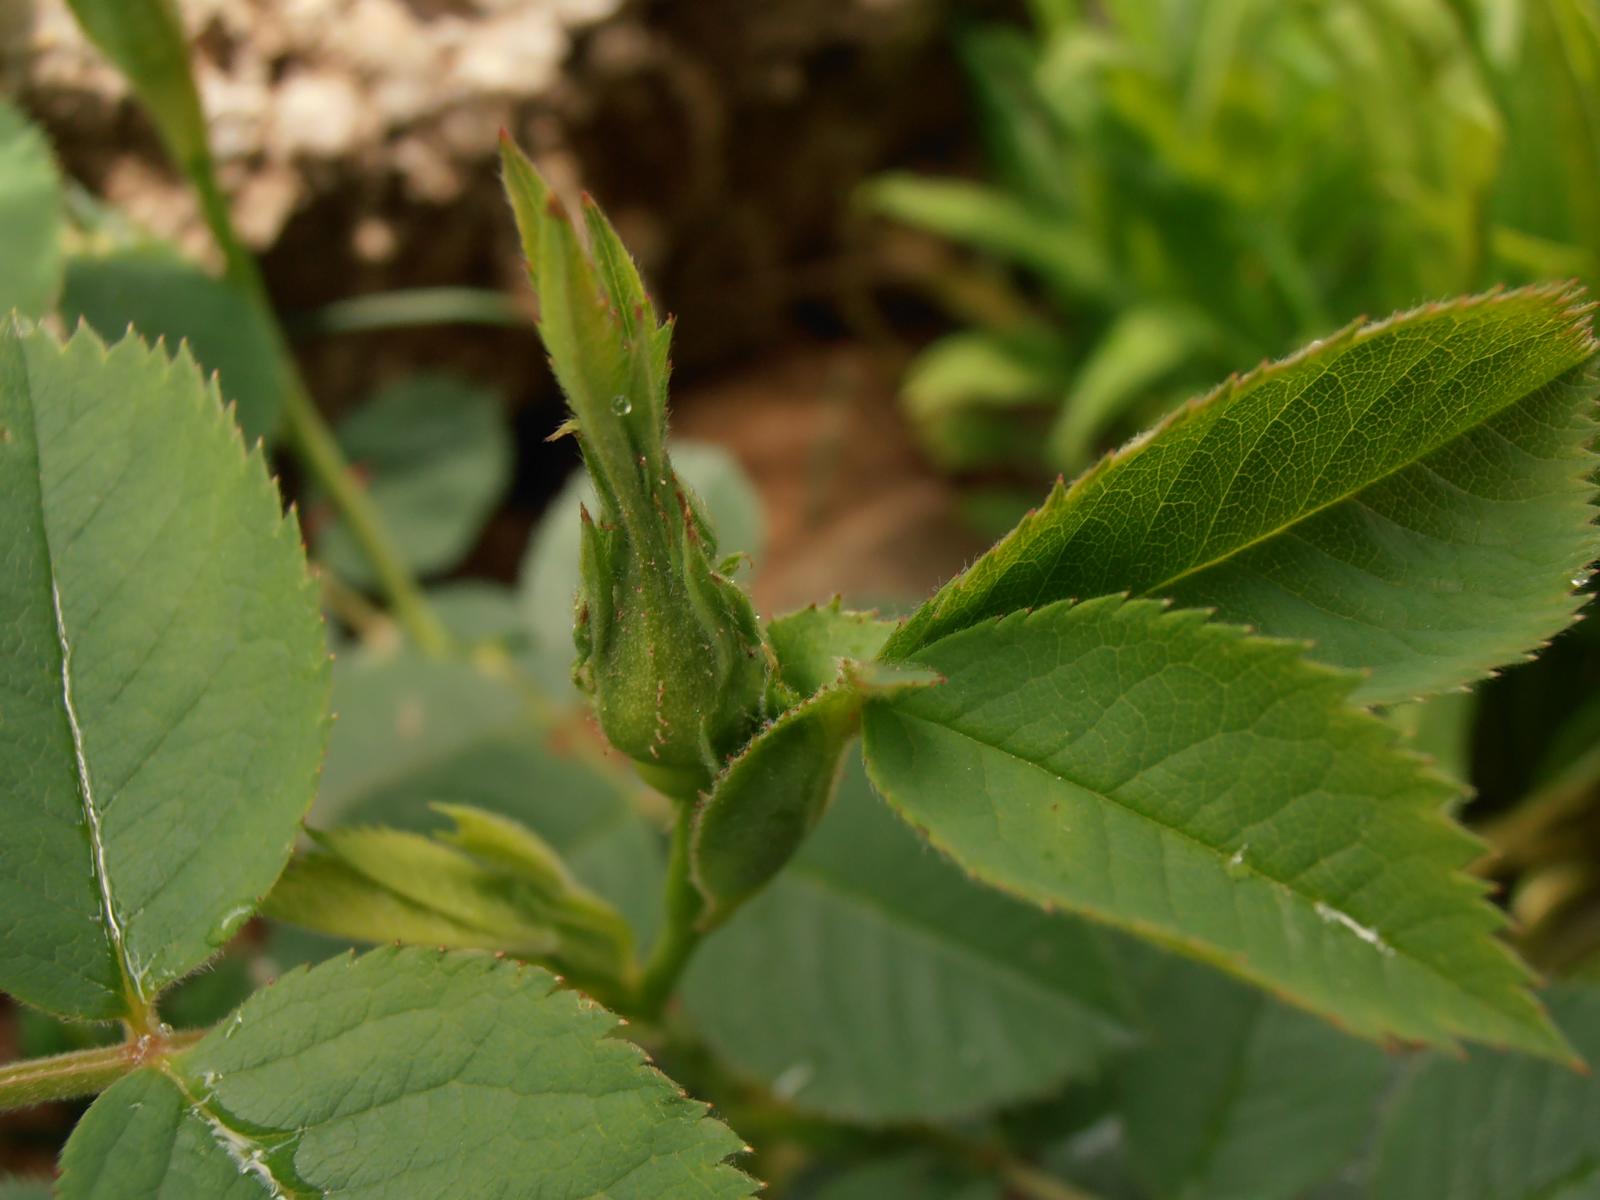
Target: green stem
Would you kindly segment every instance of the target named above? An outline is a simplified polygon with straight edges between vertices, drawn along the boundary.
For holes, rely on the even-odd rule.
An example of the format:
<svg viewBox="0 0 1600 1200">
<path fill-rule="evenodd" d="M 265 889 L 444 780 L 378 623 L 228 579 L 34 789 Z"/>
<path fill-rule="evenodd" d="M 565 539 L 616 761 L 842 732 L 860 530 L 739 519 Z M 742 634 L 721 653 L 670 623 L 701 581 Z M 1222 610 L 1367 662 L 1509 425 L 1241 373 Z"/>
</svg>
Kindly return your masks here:
<svg viewBox="0 0 1600 1200">
<path fill-rule="evenodd" d="M 424 597 L 398 552 L 370 495 L 356 481 L 333 434 L 296 374 L 285 398 L 284 415 L 288 434 L 306 469 L 315 478 L 339 512 L 370 565 L 396 619 L 424 652 L 438 657 L 450 652 L 453 640 Z"/>
<path fill-rule="evenodd" d="M 114 1045 L 73 1052 L 46 1058 L 26 1060 L 0 1066 L 0 1112 L 50 1102 L 97 1094 L 140 1066 L 159 1061 L 199 1040 L 206 1031 L 191 1031 L 175 1034 L 142 1036 Z"/>
<path fill-rule="evenodd" d="M 372 568 L 396 619 L 424 652 L 440 657 L 452 648 L 452 639 L 423 596 L 415 580 L 401 558 L 379 512 L 368 492 L 356 482 L 337 440 L 310 395 L 266 289 L 257 262 L 239 240 L 225 200 L 216 183 L 209 154 L 185 165 L 198 194 L 205 219 L 225 258 L 227 278 L 251 299 L 272 331 L 290 382 L 284 400 L 284 418 L 288 435 L 303 464 L 331 500 Z"/>
<path fill-rule="evenodd" d="M 364 642 L 370 643 L 386 639 L 392 642 L 400 636 L 392 617 L 374 604 L 364 595 L 344 582 L 323 565 L 315 573 L 321 588 L 323 607 L 350 628 Z"/>
<path fill-rule="evenodd" d="M 664 895 L 664 923 L 641 977 L 632 1008 L 635 1015 L 648 1020 L 658 1018 L 702 936 L 695 924 L 704 903 L 689 874 L 689 843 L 693 825 L 693 807 L 679 802 L 669 857 Z"/>
</svg>

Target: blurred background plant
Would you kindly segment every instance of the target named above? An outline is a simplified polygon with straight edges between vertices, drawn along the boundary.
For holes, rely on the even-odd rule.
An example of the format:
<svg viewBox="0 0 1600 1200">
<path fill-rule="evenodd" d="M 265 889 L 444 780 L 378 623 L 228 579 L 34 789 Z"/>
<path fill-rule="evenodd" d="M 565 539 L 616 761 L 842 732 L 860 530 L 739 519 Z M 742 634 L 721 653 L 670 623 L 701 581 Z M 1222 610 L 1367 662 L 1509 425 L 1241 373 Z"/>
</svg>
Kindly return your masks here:
<svg viewBox="0 0 1600 1200">
<path fill-rule="evenodd" d="M 903 384 L 906 411 L 931 456 L 954 472 L 999 466 L 1076 475 L 1101 451 L 1210 382 L 1331 332 L 1359 315 L 1379 315 L 1452 294 L 1555 276 L 1595 280 L 1600 257 L 1600 10 L 1586 0 L 1031 0 L 1031 25 L 981 23 L 957 35 L 990 168 L 984 182 L 893 172 L 863 190 L 870 208 L 976 252 L 926 279 L 963 327 L 920 353 Z"/>
<path fill-rule="evenodd" d="M 0 310 L 190 342 L 251 436 L 267 438 L 318 564 L 334 647 L 334 728 L 312 824 L 445 831 L 439 804 L 474 804 L 532 828 L 648 942 L 657 925 L 665 808 L 597 739 L 568 677 L 581 479 L 569 440 L 545 444 L 561 412 L 526 317 L 512 226 L 488 156 L 503 122 L 568 184 L 594 187 L 679 323 L 673 455 L 770 614 L 842 585 L 854 604 L 913 602 L 979 547 L 957 510 L 1008 523 L 1051 473 L 1070 472 L 1197 389 L 1355 318 L 1501 282 L 1600 272 L 1600 2 L 1572 0 L 1034 0 L 1025 26 L 1011 6 L 894 0 L 670 5 L 496 0 L 184 0 L 218 177 L 209 183 L 164 162 L 156 129 L 57 0 L 0 10 L 34 10 L 37 34 L 0 121 Z M 1478 1147 L 1478 1108 L 1411 1103 L 1427 1086 L 1572 1128 L 1510 1130 L 1496 1145 L 1548 1138 L 1575 1188 L 1593 1184 L 1595 1083 L 1498 1057 L 1397 1062 L 1205 969 L 1125 946 L 986 891 L 889 822 L 852 762 L 840 797 L 791 873 L 708 942 L 654 1051 L 763 1149 L 754 1167 L 780 1195 L 817 1198 L 1407 1197 L 1407 1163 Z M 1480 872 L 1507 891 L 1526 955 L 1557 977 L 1595 971 L 1600 938 L 1600 635 L 1580 624 L 1539 660 L 1474 690 L 1391 711 L 1419 749 L 1478 790 L 1467 817 L 1491 842 Z M 345 945 L 270 918 L 253 921 L 218 965 L 172 996 L 166 1018 L 205 1025 L 266 979 Z M 46 1172 L 75 1110 L 59 1105 L 0 1125 L 0 1171 Z M 0 1008 L 0 1058 L 79 1046 L 102 1032 Z M 888 226 L 852 227 L 847 197 L 866 176 L 870 209 L 934 234 L 907 260 Z M 898 417 L 882 332 L 923 349 L 903 384 L 917 456 Z M 974 166 L 986 148 L 990 182 L 929 176 Z M 903 1020 L 909 997 L 937 999 L 938 1019 Z M 1600 1014 L 1572 1003 L 1572 1028 L 1600 1037 Z M 949 46 L 973 86 L 964 123 Z M 1496 1197 L 1554 1196 L 1495 1177 Z"/>
</svg>

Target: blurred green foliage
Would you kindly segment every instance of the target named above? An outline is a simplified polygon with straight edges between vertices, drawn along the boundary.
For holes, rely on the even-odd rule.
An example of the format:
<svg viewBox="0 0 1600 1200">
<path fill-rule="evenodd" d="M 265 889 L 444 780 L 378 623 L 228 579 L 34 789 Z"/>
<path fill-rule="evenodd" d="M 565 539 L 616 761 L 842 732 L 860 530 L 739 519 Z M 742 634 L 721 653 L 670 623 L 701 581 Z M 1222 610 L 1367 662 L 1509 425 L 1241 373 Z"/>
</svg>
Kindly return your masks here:
<svg viewBox="0 0 1600 1200">
<path fill-rule="evenodd" d="M 873 181 L 866 194 L 873 210 L 952 240 L 1008 267 L 1000 300 L 960 313 L 972 326 L 935 343 L 916 361 L 904 387 L 908 410 L 933 457 L 953 471 L 1003 464 L 1076 473 L 1099 451 L 1214 379 L 1284 353 L 1361 315 L 1377 315 L 1452 294 L 1552 277 L 1596 278 L 1600 255 L 1600 3 L 1580 0 L 1032 0 L 1033 28 L 988 25 L 958 36 L 991 166 L 987 183 L 892 174 Z"/>
<path fill-rule="evenodd" d="M 1003 299 L 926 352 L 906 388 L 920 431 L 947 465 L 1070 469 L 1199 386 L 1351 319 L 1494 283 L 1600 271 L 1600 3 L 1577 0 L 1033 0 L 1034 28 L 976 29 L 961 36 L 994 166 L 991 184 L 888 177 L 871 189 L 877 208 L 960 242 L 1006 270 Z M 1594 1185 L 1595 1082 L 1537 1062 L 1418 1055 L 1389 1088 L 1381 1054 L 1226 978 L 1118 940 L 1098 950 L 1062 916 L 1034 913 L 970 880 L 875 805 L 852 758 L 841 798 L 787 875 L 708 944 L 663 1035 L 669 1061 L 761 1141 L 760 1169 L 789 1197 L 990 1200 L 1001 1195 L 1317 1197 L 1413 1194 L 1459 1163 L 1438 1196 L 1571 1197 Z M 365 594 L 380 582 L 310 473 L 304 497 L 340 651 L 334 674 L 335 725 L 314 822 L 437 832 L 440 802 L 468 804 L 527 823 L 649 940 L 661 922 L 664 808 L 591 738 L 568 678 L 582 478 L 573 478 L 536 527 L 515 591 L 483 579 L 450 579 L 425 594 L 449 635 L 448 654 L 408 646 Z M 1600 972 L 1600 884 L 1594 877 L 1600 635 L 1592 621 L 1562 634 L 1553 652 L 1482 687 L 1389 710 L 1417 749 L 1477 784 L 1492 839 L 1533 959 L 1554 973 Z M 252 437 L 280 429 L 293 374 L 278 333 L 239 278 L 208 275 L 62 187 L 40 135 L 0 107 L 0 208 L 20 255 L 5 305 L 191 343 Z M 406 571 L 452 575 L 504 495 L 511 454 L 502 400 L 454 377 L 422 376 L 374 393 L 337 434 Z M 181 1027 L 215 1023 L 260 980 L 341 946 L 270 922 L 169 995 L 162 1016 Z M 711 515 L 723 549 L 760 558 L 765 534 L 756 494 L 724 451 L 676 442 L 673 461 Z M 323 334 L 444 318 L 509 319 L 516 306 L 444 292 L 358 298 L 302 325 Z M 186 86 L 156 55 L 141 86 L 205 198 L 209 168 Z M 89 1045 L 106 1030 L 26 1013 L 17 1026 L 19 1050 L 39 1055 Z M 1592 1061 L 1600 1011 L 1589 991 L 1563 990 L 1557 1009 Z M 122 62 L 159 45 L 102 16 L 102 38 Z M 0 1179 L 0 1198 L 44 1195 L 32 1184 Z"/>
</svg>

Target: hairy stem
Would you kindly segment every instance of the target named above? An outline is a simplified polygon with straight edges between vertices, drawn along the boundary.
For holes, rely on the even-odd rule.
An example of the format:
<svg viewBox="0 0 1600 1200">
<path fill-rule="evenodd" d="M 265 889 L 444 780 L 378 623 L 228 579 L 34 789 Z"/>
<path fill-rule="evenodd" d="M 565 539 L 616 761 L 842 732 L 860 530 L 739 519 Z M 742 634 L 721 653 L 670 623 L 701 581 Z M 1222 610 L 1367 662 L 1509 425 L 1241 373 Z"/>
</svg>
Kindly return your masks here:
<svg viewBox="0 0 1600 1200">
<path fill-rule="evenodd" d="M 689 841 L 693 824 L 693 807 L 680 801 L 673 833 L 664 894 L 664 923 L 642 975 L 633 1004 L 634 1013 L 643 1019 L 654 1020 L 659 1016 L 701 937 L 695 925 L 704 903 L 689 874 Z"/>
<path fill-rule="evenodd" d="M 98 1094 L 123 1076 L 144 1065 L 157 1062 L 199 1040 L 204 1034 L 204 1030 L 170 1034 L 137 1036 L 119 1044 L 0 1065 L 0 1112 L 50 1102 Z"/>
</svg>

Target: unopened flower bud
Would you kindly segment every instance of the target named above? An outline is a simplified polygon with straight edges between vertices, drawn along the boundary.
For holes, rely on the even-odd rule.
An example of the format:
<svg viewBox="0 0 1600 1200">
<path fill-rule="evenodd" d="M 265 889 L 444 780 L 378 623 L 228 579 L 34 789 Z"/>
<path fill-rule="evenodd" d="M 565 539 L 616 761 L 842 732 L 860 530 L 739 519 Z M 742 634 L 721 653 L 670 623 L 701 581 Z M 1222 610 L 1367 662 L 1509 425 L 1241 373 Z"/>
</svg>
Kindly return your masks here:
<svg viewBox="0 0 1600 1200">
<path fill-rule="evenodd" d="M 582 513 L 581 580 L 575 623 L 576 681 L 592 697 L 602 730 L 611 743 L 636 761 L 647 778 L 673 796 L 691 796 L 708 784 L 724 760 L 746 742 L 763 718 L 770 661 L 750 599 L 736 583 L 718 573 L 716 540 L 697 497 L 677 478 L 665 448 L 667 357 L 671 325 L 659 323 L 632 262 L 600 210 L 585 200 L 586 254 L 568 217 L 523 155 L 509 144 L 505 148 L 506 180 L 539 303 L 539 328 L 574 416 L 562 430 L 578 437 L 598 498 L 596 513 Z"/>
</svg>

